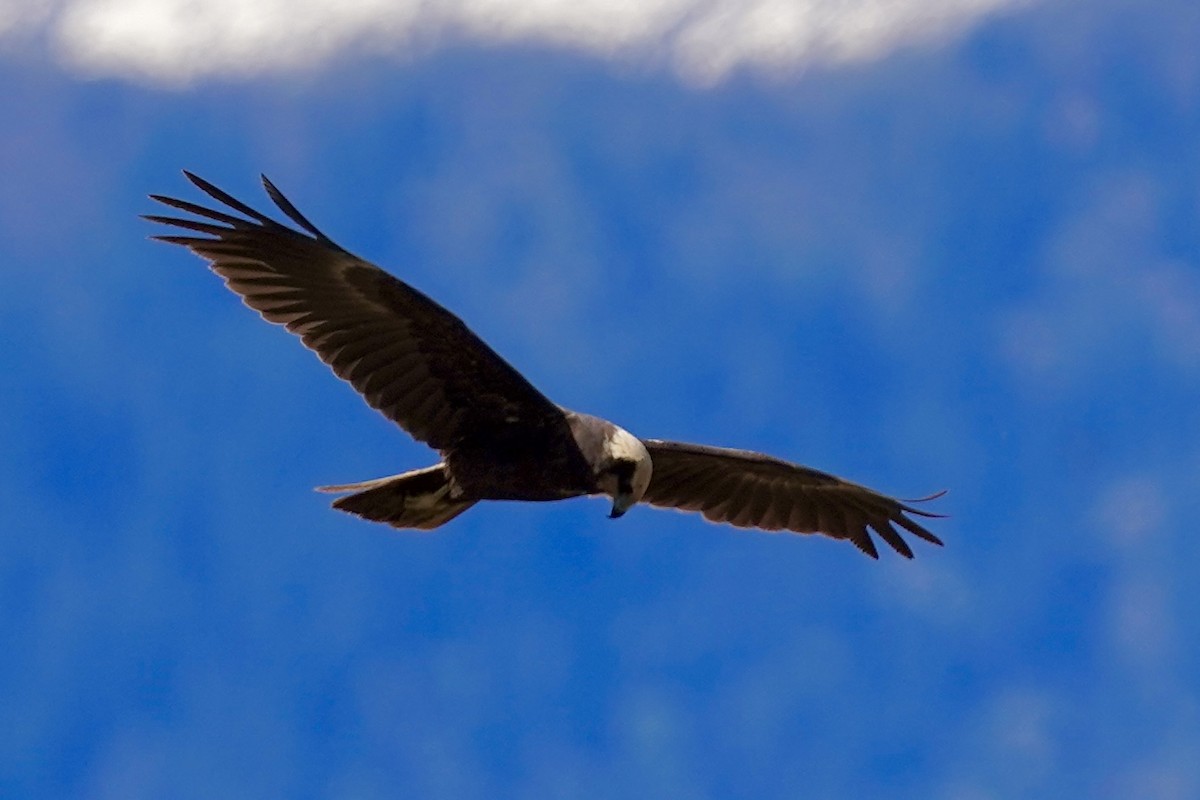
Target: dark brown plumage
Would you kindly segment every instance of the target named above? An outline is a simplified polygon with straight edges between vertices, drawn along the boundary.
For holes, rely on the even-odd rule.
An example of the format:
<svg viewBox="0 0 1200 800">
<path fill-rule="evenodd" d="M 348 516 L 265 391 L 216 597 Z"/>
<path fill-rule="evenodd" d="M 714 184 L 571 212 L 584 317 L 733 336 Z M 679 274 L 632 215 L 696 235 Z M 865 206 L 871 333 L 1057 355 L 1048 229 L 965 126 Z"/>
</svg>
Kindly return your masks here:
<svg viewBox="0 0 1200 800">
<path fill-rule="evenodd" d="M 644 440 L 653 462 L 653 477 L 642 501 L 656 506 L 701 512 L 710 521 L 770 531 L 785 530 L 800 533 L 822 533 L 840 539 L 848 539 L 866 554 L 876 559 L 879 555 L 868 533 L 869 527 L 901 555 L 912 559 L 913 552 L 895 529 L 893 523 L 929 542 L 939 545 L 943 542 L 905 514 L 939 517 L 840 478 L 754 452 L 656 440 Z"/>
<path fill-rule="evenodd" d="M 553 500 L 604 493 L 613 497 L 613 516 L 619 516 L 635 502 L 702 513 L 707 519 L 740 527 L 822 534 L 851 541 L 867 555 L 879 556 L 868 532 L 872 530 L 905 558 L 914 555 L 895 525 L 935 545 L 941 541 L 907 515 L 938 516 L 833 476 L 753 452 L 637 438 L 609 422 L 555 406 L 451 313 L 420 292 L 335 244 L 302 215 L 264 176 L 262 182 L 272 200 L 302 231 L 279 224 L 191 173 L 184 173 L 198 188 L 242 217 L 170 197 L 151 195 L 154 200 L 198 218 L 148 215 L 146 219 L 192 232 L 153 237 L 194 250 L 262 318 L 287 327 L 380 412 L 443 455 L 443 463 L 404 474 L 325 490 L 352 493 L 335 501 L 336 508 L 397 527 L 428 529 L 442 525 L 481 500 Z"/>
</svg>

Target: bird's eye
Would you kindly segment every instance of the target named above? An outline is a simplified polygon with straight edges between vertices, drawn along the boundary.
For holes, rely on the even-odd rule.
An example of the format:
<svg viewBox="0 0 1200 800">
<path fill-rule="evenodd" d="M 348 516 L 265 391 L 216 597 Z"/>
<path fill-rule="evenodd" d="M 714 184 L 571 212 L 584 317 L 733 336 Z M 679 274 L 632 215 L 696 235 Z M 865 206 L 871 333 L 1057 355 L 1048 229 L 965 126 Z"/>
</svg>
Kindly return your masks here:
<svg viewBox="0 0 1200 800">
<path fill-rule="evenodd" d="M 628 459 L 616 459 L 609 470 L 618 478 L 618 481 L 627 483 L 631 481 L 632 477 L 636 470 L 636 463 Z"/>
</svg>

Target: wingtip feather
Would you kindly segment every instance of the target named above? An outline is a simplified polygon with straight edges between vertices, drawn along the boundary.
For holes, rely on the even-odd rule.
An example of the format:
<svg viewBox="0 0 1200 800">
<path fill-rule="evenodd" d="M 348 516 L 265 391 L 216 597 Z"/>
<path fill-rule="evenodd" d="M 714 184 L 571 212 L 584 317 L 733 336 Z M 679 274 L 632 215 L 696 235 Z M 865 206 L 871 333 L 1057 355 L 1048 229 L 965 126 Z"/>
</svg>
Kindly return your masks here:
<svg viewBox="0 0 1200 800">
<path fill-rule="evenodd" d="M 940 546 L 945 546 L 942 540 L 919 524 L 909 519 L 902 515 L 898 515 L 892 520 L 899 524 L 911 533 L 928 542 Z"/>
<path fill-rule="evenodd" d="M 889 520 L 885 519 L 870 523 L 870 528 L 896 552 L 902 556 L 910 560 L 914 558 L 914 553 L 908 544 L 892 526 Z"/>
<path fill-rule="evenodd" d="M 337 246 L 297 209 L 293 203 L 275 186 L 265 174 L 260 174 L 260 179 L 265 191 L 273 202 L 295 223 L 322 242 L 332 246 Z"/>
<path fill-rule="evenodd" d="M 910 504 L 921 503 L 925 503 L 939 499 L 948 493 L 948 489 L 944 489 L 923 497 L 912 499 L 906 499 L 897 501 L 903 511 L 920 516 L 924 518 L 935 519 L 943 519 L 948 517 L 948 515 L 929 511 L 917 508 Z"/>
<path fill-rule="evenodd" d="M 185 169 L 184 174 L 196 187 L 217 201 L 258 222 L 269 227 L 279 227 L 279 223 L 250 207 L 201 177 Z"/>
<path fill-rule="evenodd" d="M 868 537 L 865 541 L 858 538 L 851 538 L 850 541 L 863 553 L 869 557 L 877 561 L 879 560 L 879 555 L 877 550 Z"/>
<path fill-rule="evenodd" d="M 150 240 L 187 247 L 208 242 L 212 240 L 197 237 L 178 235 L 160 234 L 148 236 Z"/>
</svg>

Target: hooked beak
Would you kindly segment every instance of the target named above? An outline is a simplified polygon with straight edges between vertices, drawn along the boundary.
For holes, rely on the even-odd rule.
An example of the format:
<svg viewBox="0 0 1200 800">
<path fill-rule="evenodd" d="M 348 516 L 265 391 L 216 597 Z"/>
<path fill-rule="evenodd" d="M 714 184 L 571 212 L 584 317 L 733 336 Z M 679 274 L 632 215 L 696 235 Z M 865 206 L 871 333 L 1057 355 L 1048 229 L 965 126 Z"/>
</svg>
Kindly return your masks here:
<svg viewBox="0 0 1200 800">
<path fill-rule="evenodd" d="M 619 493 L 614 498 L 611 512 L 608 517 L 611 519 L 617 519 L 624 515 L 634 503 L 633 495 L 630 493 Z"/>
</svg>

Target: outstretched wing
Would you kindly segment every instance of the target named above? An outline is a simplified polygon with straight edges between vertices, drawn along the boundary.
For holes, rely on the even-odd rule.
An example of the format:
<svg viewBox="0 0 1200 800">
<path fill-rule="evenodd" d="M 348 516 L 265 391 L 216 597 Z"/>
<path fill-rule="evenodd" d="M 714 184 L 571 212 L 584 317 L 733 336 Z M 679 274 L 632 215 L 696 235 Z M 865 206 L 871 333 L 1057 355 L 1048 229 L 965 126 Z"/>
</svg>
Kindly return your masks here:
<svg viewBox="0 0 1200 800">
<path fill-rule="evenodd" d="M 152 199 L 202 219 L 149 215 L 145 218 L 202 235 L 158 235 L 155 239 L 185 246 L 210 262 L 211 268 L 265 320 L 286 326 L 375 408 L 420 440 L 443 451 L 475 435 L 497 428 L 561 429 L 569 437 L 562 412 L 452 314 L 431 299 L 372 264 L 342 249 L 311 224 L 263 175 L 262 181 L 270 198 L 303 232 L 287 227 L 258 212 L 195 175 L 184 172 L 193 183 L 215 200 L 246 218 L 170 197 L 151 195 Z"/>
<path fill-rule="evenodd" d="M 867 529 L 872 530 L 900 554 L 911 559 L 914 553 L 896 530 L 894 524 L 933 544 L 942 545 L 940 539 L 905 515 L 940 517 L 831 475 L 754 452 L 658 440 L 643 440 L 652 458 L 652 479 L 642 501 L 653 505 L 689 511 L 699 511 L 710 521 L 773 531 L 784 530 L 800 533 L 820 533 L 839 539 L 848 539 L 866 554 L 876 559 L 879 555 Z"/>
</svg>

